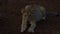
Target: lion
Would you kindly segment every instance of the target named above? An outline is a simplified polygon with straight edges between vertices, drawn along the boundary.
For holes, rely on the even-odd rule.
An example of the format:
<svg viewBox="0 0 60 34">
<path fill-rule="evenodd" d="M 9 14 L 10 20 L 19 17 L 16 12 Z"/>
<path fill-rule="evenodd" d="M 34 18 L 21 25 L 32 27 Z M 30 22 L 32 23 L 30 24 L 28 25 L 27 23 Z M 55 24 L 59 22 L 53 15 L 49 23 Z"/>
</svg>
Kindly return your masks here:
<svg viewBox="0 0 60 34">
<path fill-rule="evenodd" d="M 34 4 L 32 5 L 27 5 L 23 8 L 21 9 L 22 17 L 22 21 L 21 28 L 21 32 L 24 32 L 26 30 L 27 26 L 27 22 L 28 20 L 31 25 L 27 31 L 30 32 L 36 32 L 34 30 L 36 26 L 37 28 L 36 23 L 36 22 L 42 19 L 45 20 L 46 18 L 46 9 L 42 6 Z"/>
</svg>

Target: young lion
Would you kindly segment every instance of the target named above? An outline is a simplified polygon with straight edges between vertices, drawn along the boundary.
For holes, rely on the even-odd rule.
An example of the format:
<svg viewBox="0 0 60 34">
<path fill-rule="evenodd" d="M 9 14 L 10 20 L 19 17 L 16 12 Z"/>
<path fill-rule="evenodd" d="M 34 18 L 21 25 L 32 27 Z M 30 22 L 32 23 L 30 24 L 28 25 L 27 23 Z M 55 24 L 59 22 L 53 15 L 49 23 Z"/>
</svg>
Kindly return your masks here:
<svg viewBox="0 0 60 34">
<path fill-rule="evenodd" d="M 39 5 L 26 5 L 28 6 L 24 6 L 26 7 L 21 10 L 22 16 L 22 21 L 21 28 L 21 32 L 24 32 L 26 30 L 27 26 L 26 25 L 28 20 L 31 25 L 28 30 L 28 32 L 34 32 L 34 30 L 36 26 L 36 21 L 38 21 L 42 19 L 46 20 L 45 19 L 46 17 L 46 13 L 45 8 Z"/>
</svg>

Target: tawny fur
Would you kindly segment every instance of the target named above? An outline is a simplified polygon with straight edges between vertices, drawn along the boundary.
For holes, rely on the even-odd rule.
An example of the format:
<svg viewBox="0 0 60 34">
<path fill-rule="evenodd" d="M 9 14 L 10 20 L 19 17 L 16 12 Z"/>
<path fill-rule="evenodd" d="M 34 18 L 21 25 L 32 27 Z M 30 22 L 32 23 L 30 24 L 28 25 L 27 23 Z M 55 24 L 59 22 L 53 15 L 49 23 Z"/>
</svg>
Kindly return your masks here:
<svg viewBox="0 0 60 34">
<path fill-rule="evenodd" d="M 36 5 L 27 5 L 27 7 L 26 5 L 24 9 L 23 7 L 21 11 L 22 15 L 22 21 L 21 28 L 21 32 L 24 32 L 27 27 L 28 26 L 26 26 L 28 19 L 31 25 L 28 30 L 28 32 L 34 32 L 34 28 L 36 27 L 36 20 L 32 17 L 30 18 L 33 18 L 29 20 L 28 16 L 29 17 L 31 15 L 31 11 L 35 10 L 33 9 L 37 7 L 33 7 Z M 41 6 L 39 7 L 42 12 L 44 15 L 41 19 L 45 19 L 46 15 L 45 12 L 45 8 Z"/>
</svg>

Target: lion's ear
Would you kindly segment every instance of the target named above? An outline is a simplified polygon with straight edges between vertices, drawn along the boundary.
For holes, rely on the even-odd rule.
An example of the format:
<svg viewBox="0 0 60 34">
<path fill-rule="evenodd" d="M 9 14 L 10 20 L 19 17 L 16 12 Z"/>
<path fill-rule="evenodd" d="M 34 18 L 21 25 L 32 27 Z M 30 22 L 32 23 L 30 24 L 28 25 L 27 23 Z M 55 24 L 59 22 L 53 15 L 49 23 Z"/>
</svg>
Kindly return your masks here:
<svg viewBox="0 0 60 34">
<path fill-rule="evenodd" d="M 26 5 L 25 8 L 25 10 L 29 10 L 27 9 L 31 8 L 31 5 Z"/>
<path fill-rule="evenodd" d="M 31 6 L 29 5 L 28 5 L 23 8 L 21 8 L 21 13 L 25 13 L 23 12 L 28 11 Z"/>
<path fill-rule="evenodd" d="M 25 6 L 25 9 L 28 9 L 29 7 L 29 5 Z"/>
</svg>

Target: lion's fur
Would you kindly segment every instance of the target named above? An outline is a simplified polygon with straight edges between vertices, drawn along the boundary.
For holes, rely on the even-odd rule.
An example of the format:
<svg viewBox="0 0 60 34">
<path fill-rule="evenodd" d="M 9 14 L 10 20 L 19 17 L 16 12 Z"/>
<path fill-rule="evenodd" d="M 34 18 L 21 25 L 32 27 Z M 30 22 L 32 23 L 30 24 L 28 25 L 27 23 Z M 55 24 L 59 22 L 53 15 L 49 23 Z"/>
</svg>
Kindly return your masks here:
<svg viewBox="0 0 60 34">
<path fill-rule="evenodd" d="M 36 19 L 34 17 L 31 17 L 30 19 L 29 18 L 32 15 L 33 10 L 35 10 L 38 7 L 40 11 L 41 10 L 41 12 L 43 13 L 43 15 L 41 14 L 42 16 L 41 16 L 42 17 L 41 19 L 45 19 L 46 16 L 46 14 L 45 14 L 46 12 L 45 12 L 45 8 L 39 5 L 36 6 L 36 5 L 27 5 L 27 6 L 25 6 L 25 8 L 22 8 L 21 13 L 22 13 L 22 24 L 21 24 L 21 32 L 23 32 L 28 27 L 26 26 L 27 22 L 29 20 L 30 23 L 31 25 L 31 27 L 28 29 L 29 32 L 34 32 L 34 29 L 36 27 Z M 38 7 L 39 6 L 39 7 Z M 44 15 L 44 16 L 43 15 Z M 43 17 L 42 16 L 43 16 Z"/>
</svg>

